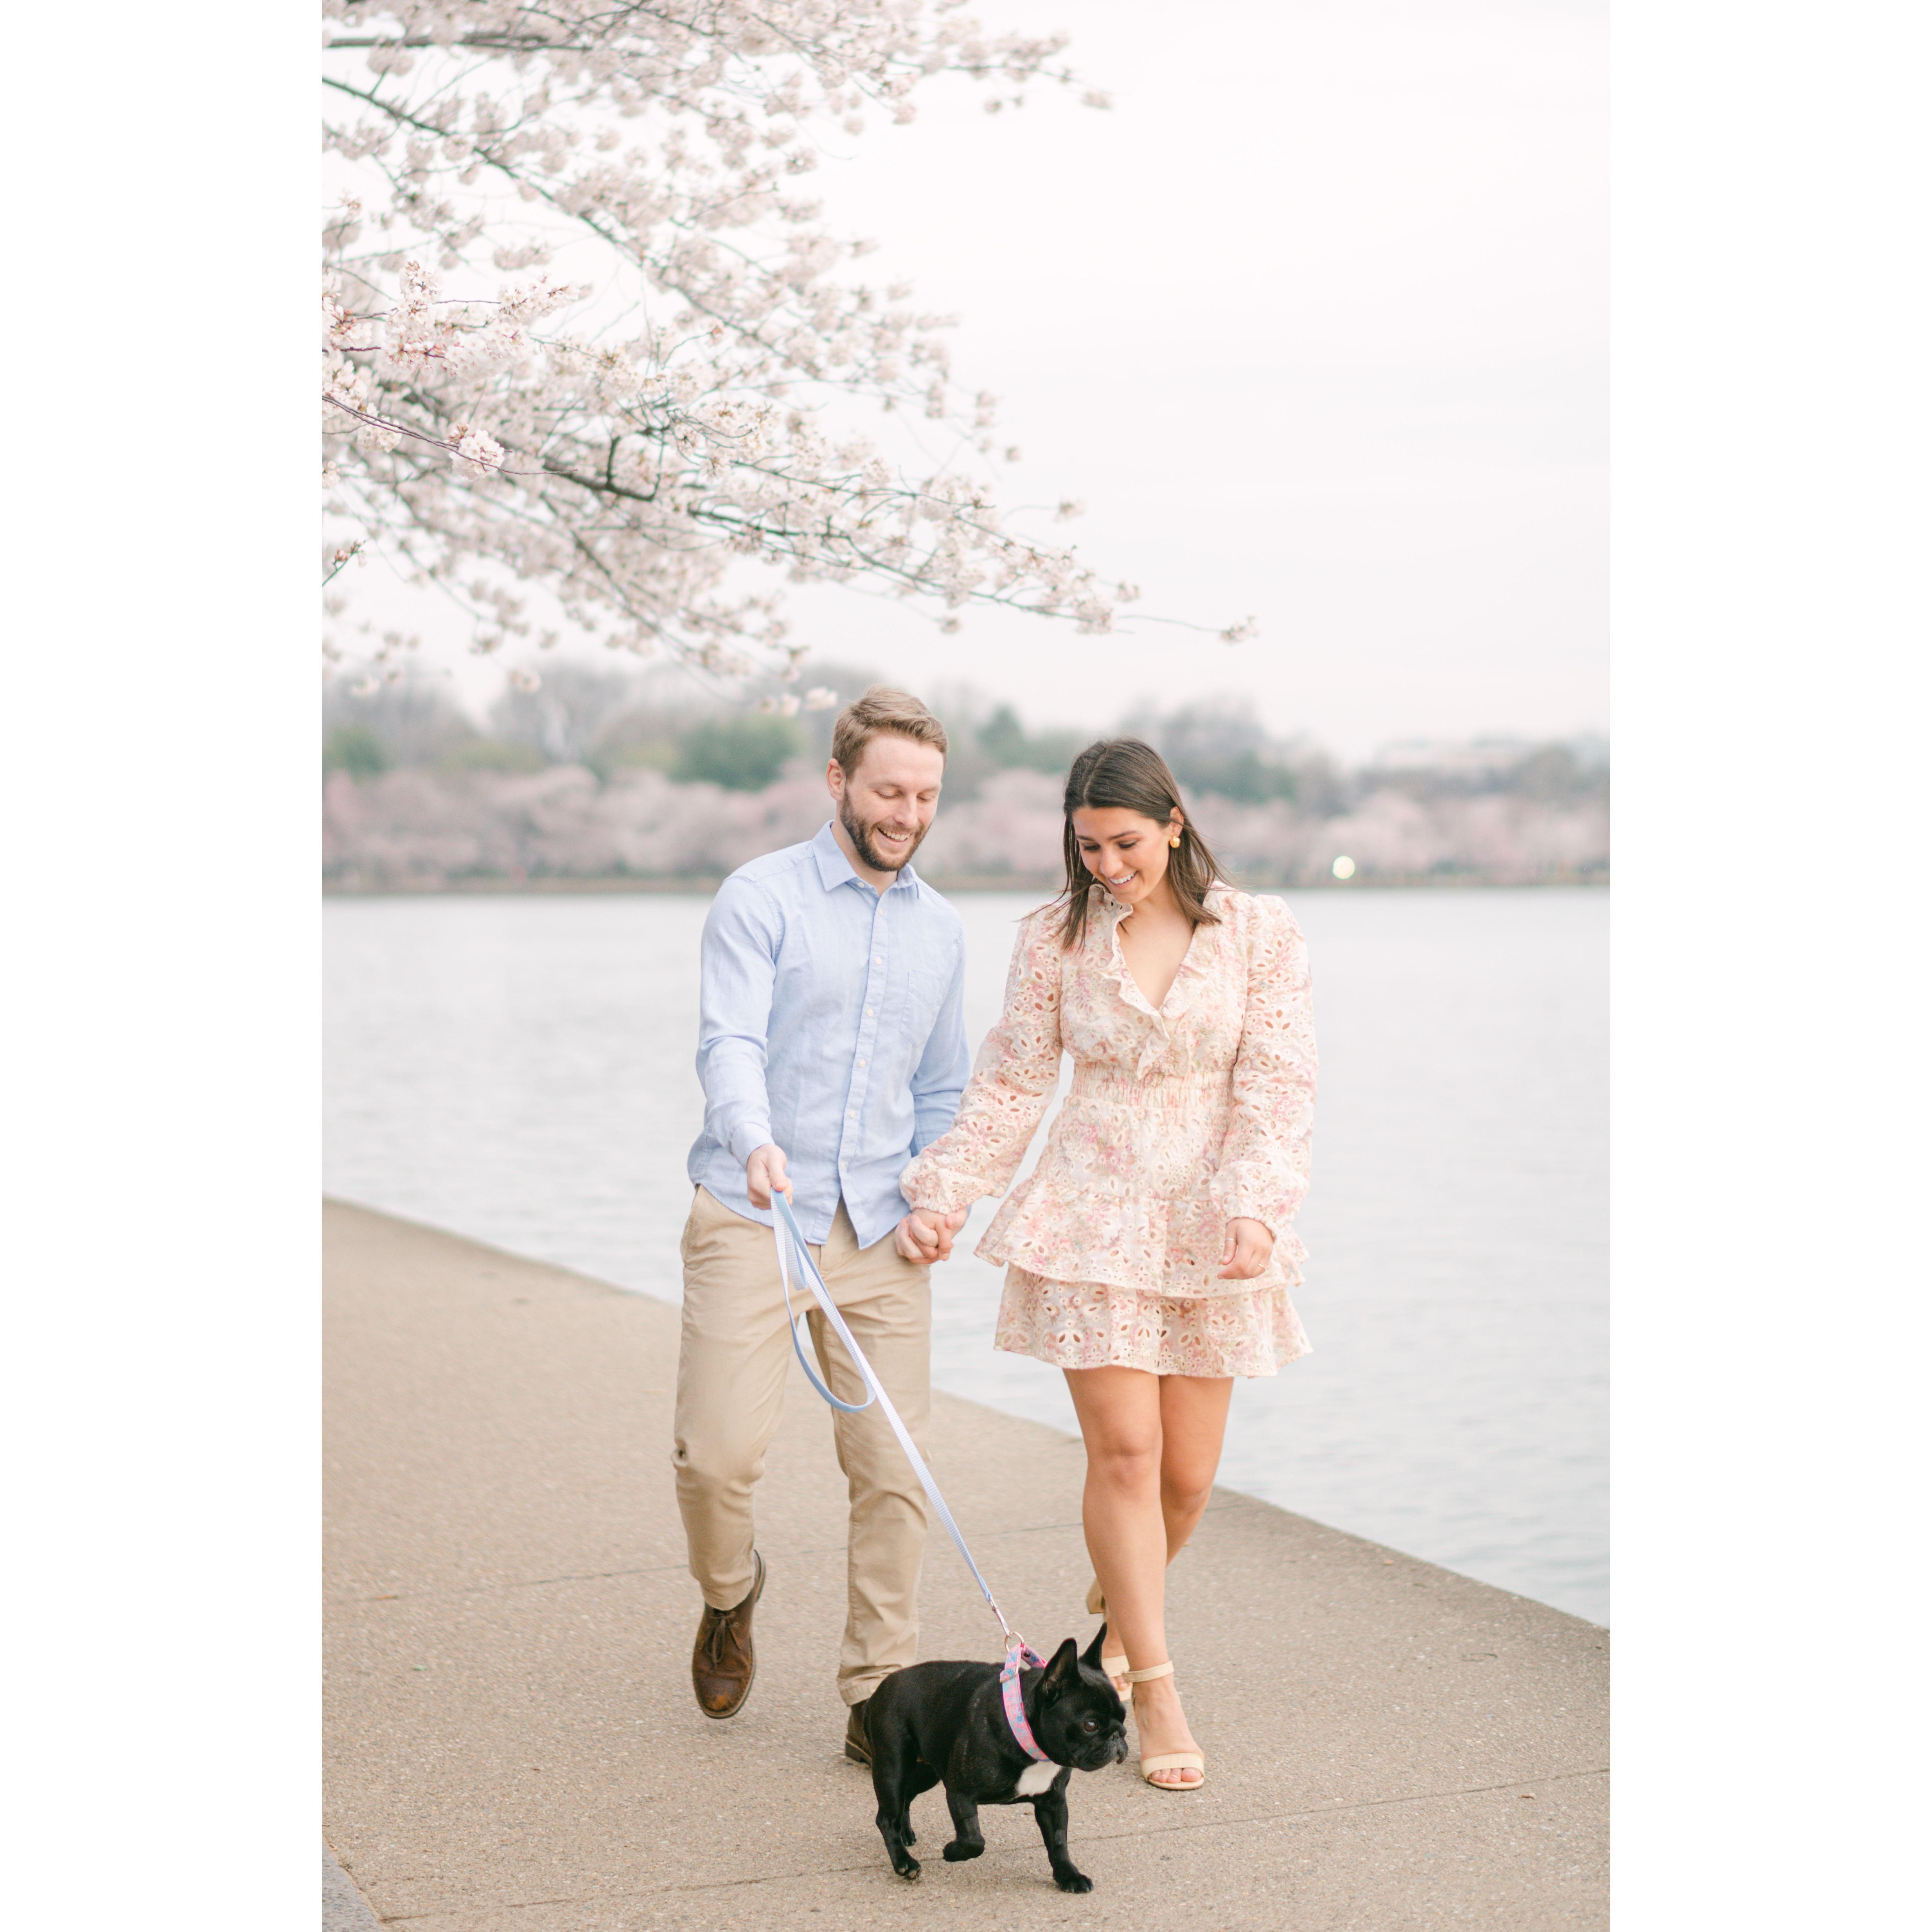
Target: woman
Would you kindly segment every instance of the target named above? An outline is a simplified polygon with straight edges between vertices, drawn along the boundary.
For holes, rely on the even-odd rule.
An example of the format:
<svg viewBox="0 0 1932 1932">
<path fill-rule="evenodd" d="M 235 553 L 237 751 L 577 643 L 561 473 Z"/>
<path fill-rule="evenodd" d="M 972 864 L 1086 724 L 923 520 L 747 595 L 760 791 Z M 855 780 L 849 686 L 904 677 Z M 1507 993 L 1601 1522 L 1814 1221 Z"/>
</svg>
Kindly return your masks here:
<svg viewBox="0 0 1932 1932">
<path fill-rule="evenodd" d="M 1163 1629 L 1164 1570 L 1198 1525 L 1218 1466 L 1233 1377 L 1269 1374 L 1309 1348 L 1288 1296 L 1304 1252 L 1290 1222 L 1306 1186 L 1316 1067 L 1305 946 L 1285 904 L 1231 890 L 1181 808 L 1172 774 L 1150 746 L 1126 738 L 1094 743 L 1076 759 L 1065 790 L 1065 890 L 1022 924 L 1000 1019 L 985 1042 L 953 1126 L 903 1172 L 914 1240 L 943 1250 L 973 1201 L 1008 1186 L 1056 1089 L 1063 1049 L 1074 1059 L 1072 1085 L 1036 1172 L 1006 1199 L 976 1252 L 1009 1267 L 994 1344 L 1064 1370 L 1088 1450 L 1083 1521 L 1096 1579 L 1088 1606 L 1108 1617 L 1108 1671 L 1132 1691 L 1146 1780 L 1166 1790 L 1198 1789 L 1205 1766 L 1178 1699 Z"/>
</svg>

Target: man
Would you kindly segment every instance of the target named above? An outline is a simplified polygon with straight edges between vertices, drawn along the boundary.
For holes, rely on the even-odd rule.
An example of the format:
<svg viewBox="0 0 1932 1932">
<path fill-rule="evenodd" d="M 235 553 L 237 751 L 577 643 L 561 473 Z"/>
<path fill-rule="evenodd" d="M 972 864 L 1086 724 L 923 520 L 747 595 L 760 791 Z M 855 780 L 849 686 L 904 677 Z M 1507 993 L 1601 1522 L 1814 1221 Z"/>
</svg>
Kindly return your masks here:
<svg viewBox="0 0 1932 1932">
<path fill-rule="evenodd" d="M 912 1237 L 898 1174 L 952 1122 L 969 1067 L 962 1014 L 964 940 L 958 915 L 910 868 L 937 808 L 948 742 L 939 721 L 909 694 L 874 686 L 836 719 L 826 778 L 836 816 L 813 839 L 753 860 L 721 886 L 704 929 L 698 1070 L 707 1108 L 687 1170 L 696 1190 L 682 1245 L 685 1282 L 673 1460 L 691 1568 L 706 1601 L 692 1661 L 694 1690 L 706 1715 L 726 1719 L 743 1707 L 755 1673 L 752 1618 L 766 1574 L 754 1543 L 752 1491 L 780 1413 L 791 1346 L 771 1225 L 772 1192 L 786 1194 L 840 1313 L 921 1447 L 929 1407 L 930 1263 L 949 1254 L 958 1215 L 925 1247 Z M 848 1709 L 847 1752 L 867 1762 L 863 1706 L 877 1683 L 916 1657 L 916 1594 L 926 1533 L 925 1498 L 876 1405 L 855 1415 L 833 1412 L 834 1441 L 849 1486 L 848 1611 L 836 1682 Z M 864 1384 L 814 1306 L 809 1326 L 823 1376 L 843 1400 L 862 1401 Z"/>
</svg>

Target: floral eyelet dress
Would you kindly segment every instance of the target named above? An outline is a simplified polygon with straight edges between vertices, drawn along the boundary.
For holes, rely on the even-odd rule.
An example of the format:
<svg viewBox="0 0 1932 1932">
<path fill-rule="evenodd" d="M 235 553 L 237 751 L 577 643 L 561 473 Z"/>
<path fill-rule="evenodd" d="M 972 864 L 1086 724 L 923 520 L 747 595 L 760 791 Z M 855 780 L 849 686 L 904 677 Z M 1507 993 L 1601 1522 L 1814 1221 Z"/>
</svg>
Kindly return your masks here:
<svg viewBox="0 0 1932 1932">
<path fill-rule="evenodd" d="M 1070 952 L 1059 941 L 1060 908 L 1042 908 L 1023 922 L 1014 950 L 1001 1018 L 985 1040 L 952 1126 L 903 1170 L 901 1189 L 914 1207 L 950 1213 L 1008 1186 L 1056 1090 L 1063 1050 L 1075 1063 L 1072 1085 L 1036 1168 L 1003 1204 L 976 1252 L 1008 1270 L 995 1334 L 995 1347 L 1072 1369 L 1118 1364 L 1165 1375 L 1262 1376 L 1310 1351 L 1288 1292 L 1300 1282 L 1305 1251 L 1291 1222 L 1307 1187 L 1316 1066 L 1306 944 L 1285 903 L 1216 886 L 1207 901 L 1219 922 L 1198 926 L 1162 1006 L 1150 1005 L 1126 964 L 1118 928 L 1130 910 L 1096 886 L 1082 941 Z M 1227 1222 L 1242 1216 L 1261 1221 L 1275 1237 L 1268 1267 L 1248 1281 L 1219 1279 Z"/>
</svg>

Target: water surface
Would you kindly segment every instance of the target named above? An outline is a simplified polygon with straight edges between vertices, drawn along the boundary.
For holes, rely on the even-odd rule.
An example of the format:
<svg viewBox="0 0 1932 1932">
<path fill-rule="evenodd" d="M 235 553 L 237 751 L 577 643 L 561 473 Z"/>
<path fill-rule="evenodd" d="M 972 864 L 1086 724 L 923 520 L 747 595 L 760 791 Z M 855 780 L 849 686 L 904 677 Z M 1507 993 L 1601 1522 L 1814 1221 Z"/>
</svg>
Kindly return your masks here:
<svg viewBox="0 0 1932 1932">
<path fill-rule="evenodd" d="M 1298 1306 L 1316 1352 L 1274 1378 L 1237 1384 L 1222 1479 L 1236 1488 L 1599 1622 L 1606 1620 L 1606 1214 L 1607 896 L 1586 891 L 1325 892 L 1290 897 L 1310 944 L 1322 1064 L 1312 1187 L 1300 1224 L 1312 1256 Z M 683 1160 L 702 1113 L 694 1070 L 698 940 L 706 898 L 644 896 L 334 899 L 326 908 L 325 1182 L 328 1191 L 675 1300 L 677 1236 L 688 1199 Z M 934 1380 L 950 1390 L 1072 1430 L 1075 1420 L 1058 1372 L 989 1347 L 999 1272 L 964 1256 L 936 1277 Z M 1033 897 L 962 894 L 968 947 L 968 1024 L 975 1042 L 996 1016 L 1013 925 Z M 967 1233 L 975 1239 L 992 1213 L 982 1203 Z"/>
</svg>

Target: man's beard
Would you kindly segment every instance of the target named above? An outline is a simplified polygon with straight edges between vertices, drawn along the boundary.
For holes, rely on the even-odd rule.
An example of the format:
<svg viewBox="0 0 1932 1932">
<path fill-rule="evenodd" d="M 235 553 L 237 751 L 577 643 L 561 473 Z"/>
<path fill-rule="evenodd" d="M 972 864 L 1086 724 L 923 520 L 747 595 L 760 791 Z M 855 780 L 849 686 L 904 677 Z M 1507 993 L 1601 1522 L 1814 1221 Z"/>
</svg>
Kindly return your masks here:
<svg viewBox="0 0 1932 1932">
<path fill-rule="evenodd" d="M 892 857 L 883 855 L 872 843 L 870 827 L 863 826 L 854 816 L 849 802 L 841 802 L 839 820 L 860 855 L 867 865 L 876 871 L 896 873 L 908 863 L 928 828 L 916 827 L 902 856 Z"/>
</svg>

